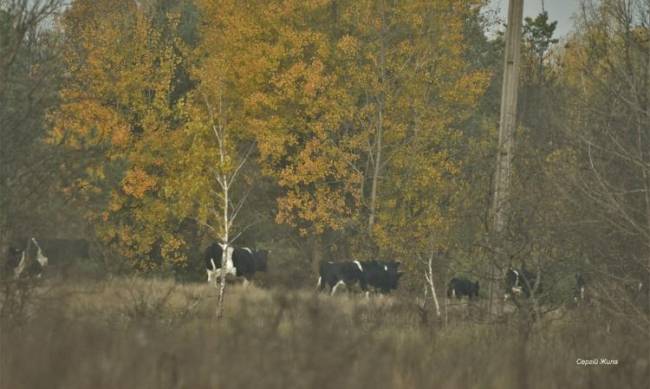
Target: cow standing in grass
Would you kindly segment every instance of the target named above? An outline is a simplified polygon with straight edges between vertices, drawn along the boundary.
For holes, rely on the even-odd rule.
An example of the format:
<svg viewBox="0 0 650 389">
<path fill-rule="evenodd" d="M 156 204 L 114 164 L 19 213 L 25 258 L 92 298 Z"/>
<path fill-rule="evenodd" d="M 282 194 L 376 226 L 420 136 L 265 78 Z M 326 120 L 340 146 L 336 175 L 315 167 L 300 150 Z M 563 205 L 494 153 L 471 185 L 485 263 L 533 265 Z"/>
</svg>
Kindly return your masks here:
<svg viewBox="0 0 650 389">
<path fill-rule="evenodd" d="M 341 285 L 352 286 L 350 285 L 359 284 L 362 290 L 367 291 L 367 285 L 363 273 L 363 267 L 359 261 L 348 261 L 342 262 L 322 261 L 319 265 L 319 277 L 317 286 L 322 292 L 328 285 L 330 289 L 330 295 L 334 295 L 337 288 Z"/>
<path fill-rule="evenodd" d="M 386 262 L 373 260 L 360 262 L 362 261 L 349 261 L 338 262 L 328 261 L 322 261 L 319 266 L 319 278 L 316 286 L 322 291 L 328 286 L 330 289 L 330 294 L 334 295 L 339 286 L 344 285 L 347 287 L 358 284 L 363 291 L 369 294 L 369 286 L 383 293 L 387 293 L 397 288 L 398 281 L 403 273 L 398 271 L 399 262 L 390 261 Z"/>
<path fill-rule="evenodd" d="M 454 298 L 462 299 L 463 296 L 467 296 L 469 300 L 479 297 L 479 281 L 473 282 L 465 278 L 452 278 L 448 284 L 447 295 L 448 298 Z"/>
<path fill-rule="evenodd" d="M 268 268 L 268 250 L 256 250 L 245 247 L 242 248 L 229 246 L 226 259 L 226 274 L 244 278 L 244 283 L 246 284 L 251 281 L 255 273 L 260 272 L 266 272 Z M 223 250 L 225 245 L 218 243 L 214 243 L 206 249 L 204 256 L 204 260 L 208 277 L 208 282 L 211 283 L 221 272 L 221 261 Z"/>
<path fill-rule="evenodd" d="M 391 261 L 382 261 L 372 260 L 361 262 L 364 272 L 364 276 L 367 285 L 384 294 L 386 294 L 393 290 L 397 289 L 399 280 L 403 274 L 403 272 L 397 271 L 401 262 Z"/>
</svg>

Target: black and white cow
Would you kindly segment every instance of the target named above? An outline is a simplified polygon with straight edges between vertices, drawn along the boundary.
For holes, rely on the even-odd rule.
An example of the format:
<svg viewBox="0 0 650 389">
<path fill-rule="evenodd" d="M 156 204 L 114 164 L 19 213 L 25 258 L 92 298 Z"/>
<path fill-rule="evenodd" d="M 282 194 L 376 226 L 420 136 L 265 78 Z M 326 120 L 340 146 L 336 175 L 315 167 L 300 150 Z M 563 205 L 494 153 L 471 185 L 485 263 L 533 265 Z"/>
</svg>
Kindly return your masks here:
<svg viewBox="0 0 650 389">
<path fill-rule="evenodd" d="M 215 242 L 210 245 L 204 252 L 204 261 L 206 268 L 207 275 L 209 284 L 213 282 L 220 276 L 222 264 L 224 249 L 227 245 Z M 234 276 L 236 272 L 232 259 L 232 255 L 234 248 L 231 246 L 227 246 L 225 264 L 226 273 Z"/>
<path fill-rule="evenodd" d="M 322 292 L 326 286 L 329 286 L 331 295 L 335 294 L 337 288 L 341 285 L 345 285 L 350 286 L 358 283 L 363 291 L 368 291 L 367 286 L 366 279 L 364 276 L 364 270 L 360 261 L 345 261 L 341 262 L 323 261 L 319 264 L 319 277 L 317 286 Z"/>
<path fill-rule="evenodd" d="M 397 289 L 399 278 L 404 274 L 398 270 L 400 262 L 392 261 L 382 261 L 372 260 L 361 262 L 365 280 L 367 285 L 374 288 L 384 294 L 388 293 L 392 290 Z"/>
<path fill-rule="evenodd" d="M 351 286 L 357 284 L 368 295 L 370 286 L 384 293 L 397 288 L 398 281 L 403 273 L 398 271 L 399 262 L 391 261 L 386 262 L 373 260 L 371 261 L 348 261 L 336 262 L 330 261 L 322 261 L 319 266 L 319 276 L 317 287 L 322 291 L 329 285 L 331 295 L 335 294 L 337 288 L 341 285 Z"/>
<path fill-rule="evenodd" d="M 5 264 L 5 271 L 8 273 L 13 272 L 14 278 L 19 278 L 24 276 L 40 278 L 48 264 L 48 258 L 44 253 L 36 239 L 33 237 L 28 239 L 24 248 L 24 249 L 9 247 Z"/>
<path fill-rule="evenodd" d="M 463 296 L 467 296 L 471 300 L 479 297 L 479 281 L 473 282 L 465 278 L 460 277 L 456 277 L 451 279 L 448 285 L 447 294 L 447 298 L 454 298 L 462 299 Z"/>
<path fill-rule="evenodd" d="M 257 250 L 246 247 L 235 248 L 232 257 L 233 263 L 236 270 L 236 276 L 243 277 L 248 281 L 250 281 L 256 272 L 266 272 L 268 268 L 268 250 Z"/>
<path fill-rule="evenodd" d="M 507 270 L 505 276 L 505 289 L 504 300 L 507 300 L 513 297 L 522 295 L 528 299 L 531 295 L 531 291 L 535 291 L 536 295 L 541 292 L 541 283 L 535 290 L 535 284 L 537 279 L 537 275 L 524 269 L 514 269 L 510 267 Z"/>
<path fill-rule="evenodd" d="M 585 297 L 586 287 L 587 286 L 586 281 L 584 277 L 581 273 L 575 273 L 575 282 L 574 293 L 573 297 L 574 303 L 579 304 L 585 301 Z"/>
<path fill-rule="evenodd" d="M 226 253 L 226 274 L 230 274 L 238 277 L 244 277 L 245 283 L 251 280 L 253 276 L 256 272 L 266 272 L 268 268 L 268 250 L 255 250 L 245 247 L 241 248 L 237 247 L 228 246 Z M 213 282 L 217 276 L 221 275 L 221 265 L 223 252 L 225 245 L 218 243 L 214 243 L 206 249 L 204 256 L 204 260 L 208 277 L 208 282 Z"/>
</svg>

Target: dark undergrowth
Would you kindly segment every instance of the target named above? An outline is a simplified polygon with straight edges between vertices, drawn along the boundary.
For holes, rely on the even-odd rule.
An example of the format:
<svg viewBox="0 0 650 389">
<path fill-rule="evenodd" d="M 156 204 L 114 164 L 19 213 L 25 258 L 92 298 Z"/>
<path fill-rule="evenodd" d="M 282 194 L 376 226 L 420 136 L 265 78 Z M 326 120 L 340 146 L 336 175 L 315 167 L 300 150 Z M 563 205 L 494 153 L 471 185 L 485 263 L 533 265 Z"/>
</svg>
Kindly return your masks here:
<svg viewBox="0 0 650 389">
<path fill-rule="evenodd" d="M 20 310 L 3 313 L 0 337 L 0 388 L 392 388 L 646 388 L 650 377 L 650 347 L 647 336 L 622 321 L 616 321 L 590 309 L 567 310 L 551 319 L 537 320 L 533 325 L 514 313 L 496 322 L 483 322 L 463 314 L 450 315 L 447 326 L 433 320 L 424 321 L 420 307 L 409 299 L 399 297 L 366 299 L 360 296 L 327 296 L 304 292 L 232 287 L 229 291 L 224 319 L 218 322 L 213 319 L 216 289 L 205 285 L 182 285 L 167 281 L 131 278 L 94 283 L 78 283 L 52 287 L 40 286 L 30 294 L 28 304 L 15 304 Z M 577 359 L 589 360 L 599 358 L 599 365 L 582 366 Z M 615 359 L 618 365 L 600 365 L 600 358 Z M 2 301 L 5 307 L 11 297 L 5 294 Z"/>
</svg>

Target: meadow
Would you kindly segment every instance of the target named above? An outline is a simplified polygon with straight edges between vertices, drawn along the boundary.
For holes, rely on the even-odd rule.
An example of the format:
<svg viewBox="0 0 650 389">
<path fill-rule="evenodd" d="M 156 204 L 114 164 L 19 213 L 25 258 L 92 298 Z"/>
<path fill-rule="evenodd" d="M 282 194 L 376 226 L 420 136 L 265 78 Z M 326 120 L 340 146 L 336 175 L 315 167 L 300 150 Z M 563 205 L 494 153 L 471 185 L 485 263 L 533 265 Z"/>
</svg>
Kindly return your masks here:
<svg viewBox="0 0 650 389">
<path fill-rule="evenodd" d="M 164 278 L 117 277 L 103 280 L 44 281 L 35 286 L 8 281 L 3 284 L 0 337 L 0 388 L 431 388 L 646 388 L 650 375 L 650 347 L 646 334 L 593 308 L 563 309 L 531 323 L 513 309 L 493 320 L 471 313 L 479 307 L 463 304 L 452 306 L 446 320 L 437 320 L 429 308 L 407 294 L 366 298 L 359 294 L 342 293 L 333 297 L 310 290 L 265 289 L 254 286 L 232 285 L 227 290 L 225 312 L 222 320 L 215 320 L 216 287 L 201 283 L 183 284 Z M 598 365 L 583 365 L 579 360 L 599 359 Z M 617 361 L 616 365 L 601 364 L 600 357 Z"/>
</svg>

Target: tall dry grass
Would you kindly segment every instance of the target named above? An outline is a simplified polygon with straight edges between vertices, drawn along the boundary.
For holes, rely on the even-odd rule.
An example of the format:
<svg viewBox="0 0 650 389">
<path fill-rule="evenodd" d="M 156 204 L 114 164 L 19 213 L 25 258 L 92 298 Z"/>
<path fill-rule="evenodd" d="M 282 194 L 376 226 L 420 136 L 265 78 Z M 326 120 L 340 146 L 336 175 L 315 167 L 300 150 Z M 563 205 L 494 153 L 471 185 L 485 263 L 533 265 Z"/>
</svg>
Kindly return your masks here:
<svg viewBox="0 0 650 389">
<path fill-rule="evenodd" d="M 650 345 L 646 336 L 588 309 L 568 311 L 552 320 L 542 320 L 526 326 L 515 314 L 497 323 L 470 321 L 470 315 L 453 315 L 446 327 L 432 320 L 425 321 L 418 305 L 405 297 L 371 298 L 344 295 L 331 297 L 307 291 L 264 290 L 253 287 L 232 286 L 228 292 L 224 320 L 213 320 L 216 288 L 201 284 L 178 284 L 168 280 L 119 278 L 98 282 L 77 282 L 53 286 L 39 285 L 31 294 L 26 314 L 2 317 L 0 336 L 0 388 L 12 388 L 388 388 L 645 388 L 650 380 Z M 577 366 L 576 359 L 602 358 L 618 359 L 617 366 Z"/>
</svg>

